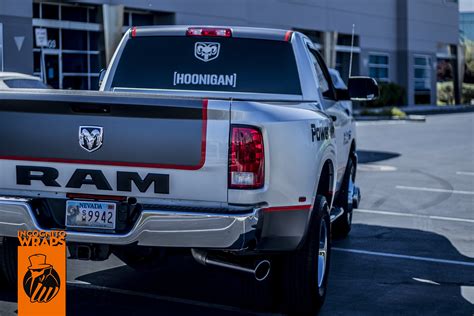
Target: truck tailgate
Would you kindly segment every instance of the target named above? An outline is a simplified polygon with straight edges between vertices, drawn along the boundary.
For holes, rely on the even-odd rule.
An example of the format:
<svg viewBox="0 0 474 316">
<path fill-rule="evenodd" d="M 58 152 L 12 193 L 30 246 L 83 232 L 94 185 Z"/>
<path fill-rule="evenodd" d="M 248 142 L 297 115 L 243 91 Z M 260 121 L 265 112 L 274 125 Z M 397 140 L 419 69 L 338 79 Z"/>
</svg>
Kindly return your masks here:
<svg viewBox="0 0 474 316">
<path fill-rule="evenodd" d="M 0 132 L 3 136 L 0 141 L 0 191 L 22 190 L 41 195 L 42 192 L 104 194 L 143 197 L 227 202 L 227 159 L 229 127 L 229 102 L 217 100 L 210 101 L 194 98 L 166 98 L 114 93 L 68 92 L 42 93 L 2 93 L 0 95 Z"/>
</svg>

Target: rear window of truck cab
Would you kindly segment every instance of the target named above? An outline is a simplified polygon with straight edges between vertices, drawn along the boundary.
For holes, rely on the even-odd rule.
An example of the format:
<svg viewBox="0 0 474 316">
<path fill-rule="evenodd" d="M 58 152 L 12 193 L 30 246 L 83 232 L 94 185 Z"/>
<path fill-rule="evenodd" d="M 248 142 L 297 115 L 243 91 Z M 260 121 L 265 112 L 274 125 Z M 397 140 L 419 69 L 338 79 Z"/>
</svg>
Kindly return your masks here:
<svg viewBox="0 0 474 316">
<path fill-rule="evenodd" d="M 143 36 L 129 39 L 126 44 L 120 57 L 112 83 L 112 88 L 137 88 L 202 91 L 212 91 L 301 95 L 301 90 L 296 62 L 291 43 L 283 41 L 240 38 L 165 36 Z"/>
</svg>

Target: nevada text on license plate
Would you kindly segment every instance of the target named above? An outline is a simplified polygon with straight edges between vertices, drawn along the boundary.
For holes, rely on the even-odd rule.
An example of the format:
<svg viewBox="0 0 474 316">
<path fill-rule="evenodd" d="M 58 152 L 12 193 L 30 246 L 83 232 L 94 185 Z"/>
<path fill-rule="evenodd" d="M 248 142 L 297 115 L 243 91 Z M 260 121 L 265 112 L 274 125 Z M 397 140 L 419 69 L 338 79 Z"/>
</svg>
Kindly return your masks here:
<svg viewBox="0 0 474 316">
<path fill-rule="evenodd" d="M 115 229 L 116 217 L 116 204 L 114 203 L 87 201 L 76 201 L 71 200 L 66 202 L 66 226 L 69 227 L 97 228 L 106 229 Z"/>
</svg>

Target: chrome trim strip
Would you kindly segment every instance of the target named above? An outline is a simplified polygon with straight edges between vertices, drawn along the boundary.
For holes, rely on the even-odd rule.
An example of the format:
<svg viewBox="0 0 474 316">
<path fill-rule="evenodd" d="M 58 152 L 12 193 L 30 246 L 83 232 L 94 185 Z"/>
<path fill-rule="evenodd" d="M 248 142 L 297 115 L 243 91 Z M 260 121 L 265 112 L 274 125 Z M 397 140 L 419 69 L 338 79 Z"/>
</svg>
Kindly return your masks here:
<svg viewBox="0 0 474 316">
<path fill-rule="evenodd" d="M 130 232 L 122 234 L 98 233 L 67 231 L 67 242 L 94 243 L 116 245 L 125 245 L 137 242 L 141 246 L 216 248 L 221 249 L 243 249 L 249 240 L 254 238 L 255 231 L 260 215 L 261 209 L 257 208 L 250 213 L 244 214 L 220 214 L 183 212 L 152 210 L 144 210 Z M 0 197 L 0 236 L 16 237 L 18 230 L 43 230 L 38 223 L 29 204 L 29 199 Z"/>
<path fill-rule="evenodd" d="M 255 27 L 233 26 L 200 25 L 164 25 L 162 26 L 156 25 L 150 26 L 136 26 L 136 36 L 186 36 L 186 31 L 190 28 L 206 28 L 231 29 L 233 38 L 247 38 L 256 39 L 273 40 L 284 41 L 287 29 L 261 28 Z"/>
<path fill-rule="evenodd" d="M 169 89 L 138 88 L 137 88 L 113 87 L 112 92 L 129 93 L 136 93 L 157 95 L 161 95 L 163 96 L 168 95 L 182 97 L 205 98 L 217 98 L 240 99 L 249 99 L 257 101 L 273 101 L 271 102 L 285 101 L 302 102 L 303 99 L 301 95 L 283 94 L 256 93 L 246 92 L 219 91 L 203 90 L 191 90 Z"/>
</svg>

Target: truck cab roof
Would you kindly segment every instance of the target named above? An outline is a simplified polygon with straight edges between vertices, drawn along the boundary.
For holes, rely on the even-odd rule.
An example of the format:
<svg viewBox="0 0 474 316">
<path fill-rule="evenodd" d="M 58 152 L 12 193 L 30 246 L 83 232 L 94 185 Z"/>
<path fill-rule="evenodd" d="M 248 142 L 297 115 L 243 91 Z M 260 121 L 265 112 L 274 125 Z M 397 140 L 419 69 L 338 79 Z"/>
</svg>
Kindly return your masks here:
<svg viewBox="0 0 474 316">
<path fill-rule="evenodd" d="M 170 26 L 148 26 L 132 27 L 130 33 L 133 36 L 181 36 L 190 35 L 190 31 L 195 31 L 194 36 L 199 36 L 199 31 L 227 31 L 227 33 L 223 32 L 221 36 L 229 37 L 262 39 L 288 41 L 290 38 L 293 31 L 281 29 L 262 28 L 252 27 L 230 26 L 189 26 L 179 25 L 177 26 L 174 25 Z M 217 37 L 221 35 L 213 35 Z M 228 34 L 227 36 L 223 34 Z"/>
</svg>

